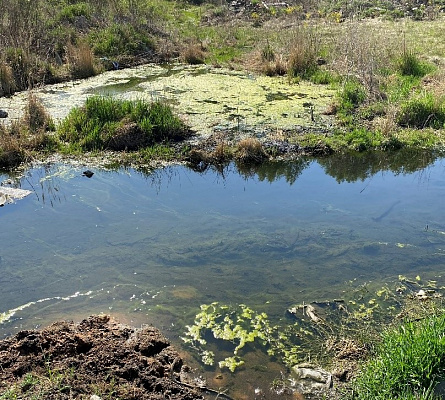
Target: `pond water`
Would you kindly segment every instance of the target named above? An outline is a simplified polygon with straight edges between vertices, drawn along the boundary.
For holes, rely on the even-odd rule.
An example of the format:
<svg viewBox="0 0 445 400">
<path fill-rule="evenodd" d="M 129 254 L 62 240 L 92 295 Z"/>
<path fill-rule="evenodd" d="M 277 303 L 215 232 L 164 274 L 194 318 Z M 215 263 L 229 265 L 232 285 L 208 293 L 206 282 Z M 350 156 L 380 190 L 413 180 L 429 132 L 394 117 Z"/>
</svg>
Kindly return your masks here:
<svg viewBox="0 0 445 400">
<path fill-rule="evenodd" d="M 234 306 L 244 304 L 258 312 L 265 312 L 273 323 L 287 321 L 286 309 L 299 304 L 349 299 L 353 289 L 365 284 L 377 288 L 399 282 L 399 276 L 441 288 L 445 257 L 445 225 L 443 203 L 445 195 L 445 159 L 422 153 L 398 153 L 393 155 L 337 156 L 316 161 L 303 159 L 288 163 L 277 162 L 254 169 L 245 169 L 230 165 L 220 172 L 211 169 L 198 173 L 183 166 L 174 166 L 146 173 L 130 169 L 111 170 L 59 163 L 37 166 L 13 180 L 16 186 L 33 191 L 31 196 L 0 208 L 0 333 L 3 338 L 21 329 L 38 327 L 59 319 L 79 320 L 93 313 L 110 313 L 122 321 L 137 325 L 148 323 L 158 326 L 179 347 L 191 352 L 197 366 L 199 357 L 179 339 L 200 311 L 200 305 L 214 302 Z M 234 374 L 217 367 L 201 367 L 211 386 L 230 386 L 234 398 L 252 398 L 255 387 L 266 387 L 283 368 L 279 360 L 268 360 L 266 354 L 246 351 L 246 364 Z M 88 168 L 95 172 L 91 179 L 81 175 Z M 10 177 L 0 174 L 0 181 L 4 182 Z M 269 365 L 265 372 L 259 365 Z"/>
</svg>

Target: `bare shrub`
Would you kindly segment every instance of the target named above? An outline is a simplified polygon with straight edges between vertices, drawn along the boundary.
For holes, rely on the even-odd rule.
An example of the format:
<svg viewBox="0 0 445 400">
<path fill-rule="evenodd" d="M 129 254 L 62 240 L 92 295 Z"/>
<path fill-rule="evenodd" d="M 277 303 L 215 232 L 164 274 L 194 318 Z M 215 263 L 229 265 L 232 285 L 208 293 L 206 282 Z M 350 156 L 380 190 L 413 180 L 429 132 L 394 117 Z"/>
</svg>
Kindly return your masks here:
<svg viewBox="0 0 445 400">
<path fill-rule="evenodd" d="M 94 56 L 90 46 L 85 42 L 81 42 L 76 46 L 72 44 L 68 44 L 66 48 L 66 55 L 68 64 L 69 64 L 71 73 L 74 78 L 85 78 L 96 75 L 96 69 L 94 63 Z"/>
<path fill-rule="evenodd" d="M 249 138 L 239 141 L 236 152 L 235 157 L 238 161 L 244 164 L 250 164 L 259 163 L 263 161 L 267 158 L 267 154 L 266 154 L 260 141 L 254 138 Z"/>
<path fill-rule="evenodd" d="M 358 23 L 351 22 L 346 24 L 345 29 L 341 34 L 336 37 L 330 52 L 336 56 L 331 64 L 336 71 L 342 75 L 352 76 L 358 79 L 362 83 L 369 94 L 373 97 L 380 97 L 379 86 L 383 69 L 388 67 L 390 64 L 396 49 L 396 39 L 388 35 L 388 33 L 370 24 Z"/>
</svg>

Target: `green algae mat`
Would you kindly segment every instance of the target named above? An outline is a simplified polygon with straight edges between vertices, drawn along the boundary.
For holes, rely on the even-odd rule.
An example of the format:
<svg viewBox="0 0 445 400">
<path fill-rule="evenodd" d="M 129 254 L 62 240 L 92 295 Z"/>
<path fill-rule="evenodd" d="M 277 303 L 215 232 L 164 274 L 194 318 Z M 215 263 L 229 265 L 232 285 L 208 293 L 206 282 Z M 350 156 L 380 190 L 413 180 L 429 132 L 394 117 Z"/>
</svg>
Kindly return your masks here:
<svg viewBox="0 0 445 400">
<path fill-rule="evenodd" d="M 328 117 L 322 114 L 332 101 L 335 90 L 326 85 L 317 85 L 307 82 L 293 83 L 286 77 L 270 77 L 254 75 L 250 73 L 206 66 L 169 65 L 164 67 L 151 65 L 110 72 L 85 80 L 47 86 L 35 91 L 52 117 L 59 121 L 67 115 L 71 108 L 82 105 L 87 97 L 93 95 L 108 95 L 128 99 L 145 99 L 154 100 L 163 99 L 170 103 L 192 129 L 198 134 L 205 136 L 215 131 L 231 129 L 246 134 L 286 130 L 292 130 L 298 127 L 327 127 L 333 122 Z M 8 112 L 12 120 L 19 117 L 27 99 L 27 93 L 20 93 L 10 98 L 0 98 L 0 108 Z"/>
</svg>

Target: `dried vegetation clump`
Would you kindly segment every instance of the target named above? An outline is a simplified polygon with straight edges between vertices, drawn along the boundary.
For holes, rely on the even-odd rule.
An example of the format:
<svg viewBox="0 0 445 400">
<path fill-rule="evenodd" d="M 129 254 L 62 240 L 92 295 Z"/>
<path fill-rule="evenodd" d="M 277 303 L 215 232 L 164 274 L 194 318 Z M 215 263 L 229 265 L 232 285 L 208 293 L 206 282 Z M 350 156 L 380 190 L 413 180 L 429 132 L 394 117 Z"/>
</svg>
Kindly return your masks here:
<svg viewBox="0 0 445 400">
<path fill-rule="evenodd" d="M 242 139 L 238 144 L 235 154 L 235 159 L 242 164 L 251 164 L 260 163 L 267 159 L 268 157 L 261 143 L 258 139 L 252 138 Z"/>
<path fill-rule="evenodd" d="M 24 115 L 20 120 L 11 122 L 9 126 L 0 125 L 0 168 L 9 169 L 16 167 L 22 163 L 32 160 L 34 152 L 48 151 L 57 147 L 57 140 L 52 132 L 55 128 L 53 121 L 36 96 L 31 91 L 28 96 L 28 100 L 24 110 Z"/>
</svg>

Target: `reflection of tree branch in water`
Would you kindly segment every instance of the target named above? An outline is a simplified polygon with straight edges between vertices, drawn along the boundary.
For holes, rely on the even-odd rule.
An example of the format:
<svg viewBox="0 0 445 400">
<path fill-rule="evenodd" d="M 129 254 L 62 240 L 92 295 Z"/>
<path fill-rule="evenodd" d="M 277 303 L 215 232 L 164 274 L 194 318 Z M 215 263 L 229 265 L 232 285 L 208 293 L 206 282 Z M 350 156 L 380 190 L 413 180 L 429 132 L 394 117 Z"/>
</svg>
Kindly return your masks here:
<svg viewBox="0 0 445 400">
<path fill-rule="evenodd" d="M 391 213 L 395 206 L 402 202 L 399 200 L 395 202 L 387 209 L 387 210 L 378 217 L 376 218 L 372 217 L 372 220 L 376 222 L 379 222 L 384 218 Z"/>
</svg>

